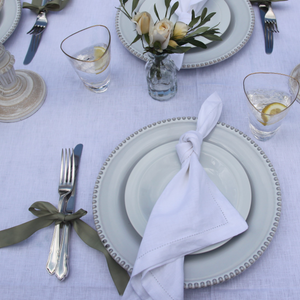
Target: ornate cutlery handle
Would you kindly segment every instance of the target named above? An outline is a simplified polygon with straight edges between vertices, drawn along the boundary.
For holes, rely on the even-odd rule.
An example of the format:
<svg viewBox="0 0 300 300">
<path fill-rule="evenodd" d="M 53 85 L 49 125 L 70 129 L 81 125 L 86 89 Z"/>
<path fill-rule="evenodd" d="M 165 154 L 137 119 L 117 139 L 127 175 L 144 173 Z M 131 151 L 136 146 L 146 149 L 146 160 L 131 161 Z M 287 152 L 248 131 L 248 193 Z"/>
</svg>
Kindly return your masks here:
<svg viewBox="0 0 300 300">
<path fill-rule="evenodd" d="M 65 224 L 63 227 L 63 236 L 61 245 L 60 252 L 55 273 L 57 278 L 62 281 L 68 276 L 69 268 L 69 233 L 71 228 L 71 224 Z"/>
<path fill-rule="evenodd" d="M 52 275 L 55 273 L 55 270 L 57 263 L 59 255 L 60 241 L 60 224 L 56 224 L 58 225 L 55 225 L 52 239 L 50 247 L 50 250 L 46 266 L 46 268 L 49 274 Z M 58 209 L 61 213 L 63 203 L 65 196 L 65 195 L 61 196 L 60 197 L 58 207 Z"/>
<path fill-rule="evenodd" d="M 59 253 L 59 235 L 60 225 L 58 224 L 59 225 L 55 225 L 54 231 L 50 248 L 50 250 L 46 267 L 50 275 L 52 275 L 54 274 L 58 259 Z"/>
</svg>

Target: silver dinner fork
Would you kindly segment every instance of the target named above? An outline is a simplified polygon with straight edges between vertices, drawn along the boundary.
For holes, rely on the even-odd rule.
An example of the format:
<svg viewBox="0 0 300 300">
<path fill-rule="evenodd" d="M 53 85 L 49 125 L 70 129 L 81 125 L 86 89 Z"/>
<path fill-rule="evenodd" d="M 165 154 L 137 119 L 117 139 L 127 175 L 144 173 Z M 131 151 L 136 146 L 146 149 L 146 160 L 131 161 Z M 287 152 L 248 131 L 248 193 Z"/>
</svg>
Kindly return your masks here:
<svg viewBox="0 0 300 300">
<path fill-rule="evenodd" d="M 73 188 L 75 180 L 75 158 L 73 149 L 72 151 L 72 155 L 70 150 L 65 149 L 65 156 L 64 154 L 64 150 L 62 150 L 61 160 L 61 164 L 60 177 L 58 191 L 60 195 L 58 207 L 58 211 L 61 213 L 63 211 L 65 199 L 71 192 Z M 49 274 L 53 275 L 55 271 L 56 265 L 58 260 L 60 243 L 60 224 L 55 225 L 55 226 L 51 243 L 50 250 L 46 267 Z"/>
<path fill-rule="evenodd" d="M 265 24 L 266 24 L 268 29 L 273 32 L 279 33 L 276 17 L 272 9 L 271 4 L 268 5 L 268 10 L 265 16 Z"/>
<path fill-rule="evenodd" d="M 46 17 L 46 13 L 45 11 L 41 11 L 38 15 L 36 21 L 34 25 L 31 29 L 31 30 L 27 32 L 27 34 L 31 34 L 36 35 L 41 34 L 45 29 L 47 25 L 47 21 L 48 22 Z"/>
</svg>

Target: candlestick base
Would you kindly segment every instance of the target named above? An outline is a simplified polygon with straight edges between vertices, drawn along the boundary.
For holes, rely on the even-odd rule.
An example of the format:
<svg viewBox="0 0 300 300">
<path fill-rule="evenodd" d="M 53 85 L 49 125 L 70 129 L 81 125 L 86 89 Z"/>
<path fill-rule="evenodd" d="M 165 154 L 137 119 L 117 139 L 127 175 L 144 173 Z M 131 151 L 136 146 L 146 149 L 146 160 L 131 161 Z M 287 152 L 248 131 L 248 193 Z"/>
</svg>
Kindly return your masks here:
<svg viewBox="0 0 300 300">
<path fill-rule="evenodd" d="M 15 122 L 20 121 L 27 118 L 32 115 L 41 107 L 45 100 L 46 96 L 46 86 L 44 81 L 42 77 L 36 73 L 28 70 L 15 70 L 17 83 L 12 87 L 0 87 L 0 122 Z"/>
</svg>

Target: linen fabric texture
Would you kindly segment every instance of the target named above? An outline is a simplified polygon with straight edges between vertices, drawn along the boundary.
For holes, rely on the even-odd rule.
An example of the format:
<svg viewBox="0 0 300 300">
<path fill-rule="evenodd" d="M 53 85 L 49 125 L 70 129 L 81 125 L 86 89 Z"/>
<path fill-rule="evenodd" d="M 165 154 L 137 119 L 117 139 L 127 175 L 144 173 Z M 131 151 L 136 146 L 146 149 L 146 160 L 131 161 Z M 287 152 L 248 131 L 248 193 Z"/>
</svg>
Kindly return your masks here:
<svg viewBox="0 0 300 300">
<path fill-rule="evenodd" d="M 198 115 L 197 130 L 187 132 L 181 136 L 179 142 L 175 147 L 181 164 L 181 169 L 174 177 L 167 186 L 157 201 L 150 215 L 134 266 L 131 278 L 122 299 L 152 299 L 156 300 L 167 299 L 177 300 L 184 298 L 184 256 L 214 244 L 233 237 L 247 230 L 248 226 L 246 222 L 210 179 L 199 161 L 202 141 L 208 135 L 218 122 L 222 109 L 222 102 L 218 94 L 214 92 L 203 104 Z"/>
</svg>

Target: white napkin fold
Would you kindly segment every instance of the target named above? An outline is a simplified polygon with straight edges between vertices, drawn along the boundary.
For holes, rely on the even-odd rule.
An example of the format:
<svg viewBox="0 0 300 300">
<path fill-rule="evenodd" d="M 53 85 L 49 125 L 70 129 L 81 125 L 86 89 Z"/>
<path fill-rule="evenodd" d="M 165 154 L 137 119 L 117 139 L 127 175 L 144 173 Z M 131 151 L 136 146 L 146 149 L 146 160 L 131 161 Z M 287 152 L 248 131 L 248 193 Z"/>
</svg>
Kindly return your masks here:
<svg viewBox="0 0 300 300">
<path fill-rule="evenodd" d="M 182 165 L 181 169 L 174 177 L 167 186 L 157 201 L 151 213 L 138 253 L 130 280 L 122 299 L 177 300 L 184 298 L 184 256 L 237 235 L 246 230 L 248 225 L 227 199 L 222 194 L 208 176 L 199 161 L 202 141 L 211 131 L 215 126 L 220 116 L 222 109 L 222 102 L 218 94 L 214 92 L 203 104 L 198 114 L 197 131 L 189 131 L 182 135 L 176 147 L 177 153 Z"/>
<path fill-rule="evenodd" d="M 197 14 L 205 4 L 208 0 L 172 0 L 171 2 L 171 6 L 175 4 L 174 3 L 178 1 L 179 2 L 179 6 L 175 12 L 178 17 L 178 21 L 180 21 L 186 24 L 189 24 L 191 20 L 191 13 L 193 9 Z M 179 53 L 175 53 L 171 55 L 171 57 L 174 62 L 176 66 L 177 70 L 180 70 L 183 62 L 184 54 Z"/>
</svg>

